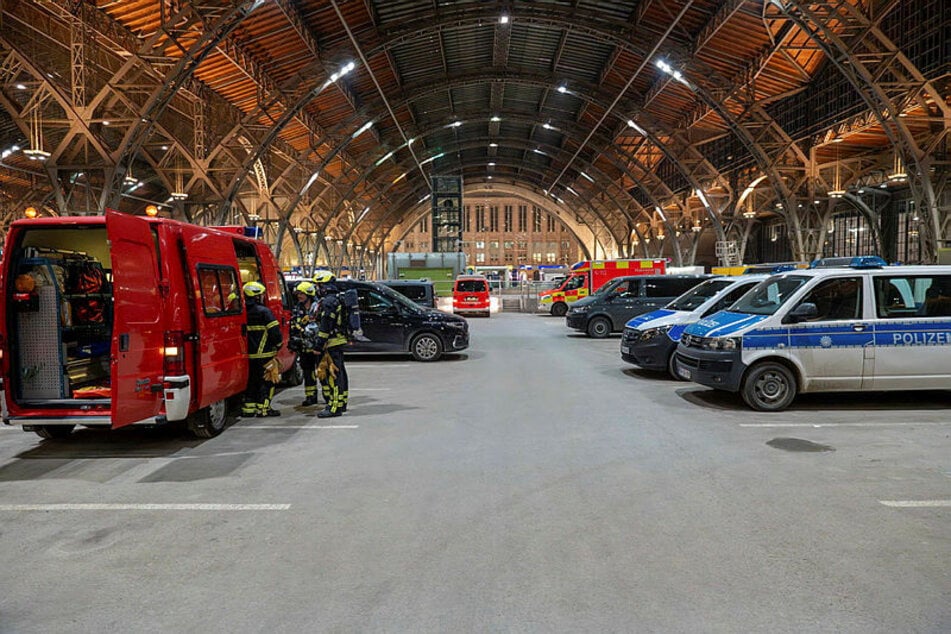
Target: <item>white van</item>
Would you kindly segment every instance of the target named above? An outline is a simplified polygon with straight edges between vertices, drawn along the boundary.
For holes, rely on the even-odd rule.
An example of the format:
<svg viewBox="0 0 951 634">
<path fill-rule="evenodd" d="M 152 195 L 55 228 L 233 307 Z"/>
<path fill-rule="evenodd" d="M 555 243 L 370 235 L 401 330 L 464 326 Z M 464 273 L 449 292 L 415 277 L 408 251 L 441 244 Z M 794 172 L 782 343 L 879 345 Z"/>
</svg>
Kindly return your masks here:
<svg viewBox="0 0 951 634">
<path fill-rule="evenodd" d="M 632 318 L 624 326 L 620 348 L 621 358 L 627 362 L 648 370 L 666 371 L 674 378 L 681 378 L 673 368 L 673 357 L 682 334 L 686 327 L 729 306 L 758 283 L 767 278 L 766 274 L 715 277 L 707 280 L 678 297 L 662 308 Z"/>
<path fill-rule="evenodd" d="M 879 257 L 852 258 L 848 267 L 826 268 L 820 259 L 812 268 L 776 275 L 764 280 L 726 310 L 703 319 L 685 329 L 675 356 L 675 371 L 682 377 L 710 387 L 741 393 L 745 402 L 755 410 L 778 411 L 787 408 L 798 393 L 832 391 L 934 390 L 951 388 L 951 266 L 888 266 Z"/>
</svg>

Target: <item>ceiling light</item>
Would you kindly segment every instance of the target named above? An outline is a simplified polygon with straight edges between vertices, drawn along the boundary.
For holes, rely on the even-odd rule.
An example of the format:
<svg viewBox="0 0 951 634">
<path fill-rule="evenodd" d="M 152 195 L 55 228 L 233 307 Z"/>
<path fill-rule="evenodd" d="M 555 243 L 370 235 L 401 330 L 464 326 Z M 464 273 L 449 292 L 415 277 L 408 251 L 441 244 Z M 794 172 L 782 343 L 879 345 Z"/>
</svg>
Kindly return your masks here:
<svg viewBox="0 0 951 634">
<path fill-rule="evenodd" d="M 19 90 L 24 90 L 27 88 L 24 84 L 20 83 L 19 83 L 14 87 Z"/>
<path fill-rule="evenodd" d="M 563 85 L 559 85 L 557 89 L 558 93 L 564 94 L 568 92 L 567 86 Z"/>
<path fill-rule="evenodd" d="M 496 163 L 494 162 L 489 162 L 487 165 L 491 167 L 492 167 L 496 166 Z"/>
<path fill-rule="evenodd" d="M 595 182 L 593 178 L 585 173 L 586 172 L 580 172 L 580 175 L 587 180 L 593 183 Z"/>
<path fill-rule="evenodd" d="M 507 24 L 509 21 L 509 16 L 504 14 L 500 16 L 499 21 L 500 24 Z"/>
<path fill-rule="evenodd" d="M 370 120 L 353 133 L 350 137 L 354 139 L 372 127 L 374 123 L 373 120 Z"/>
<path fill-rule="evenodd" d="M 394 154 L 393 150 L 376 161 L 374 166 L 378 166 L 385 162 L 386 161 L 394 155 Z"/>
<path fill-rule="evenodd" d="M 498 143 L 491 143 L 490 142 L 489 147 L 494 147 L 492 148 L 498 147 Z"/>
<path fill-rule="evenodd" d="M 493 115 L 490 119 L 491 122 L 500 122 L 502 118 L 496 115 L 494 117 Z"/>
</svg>

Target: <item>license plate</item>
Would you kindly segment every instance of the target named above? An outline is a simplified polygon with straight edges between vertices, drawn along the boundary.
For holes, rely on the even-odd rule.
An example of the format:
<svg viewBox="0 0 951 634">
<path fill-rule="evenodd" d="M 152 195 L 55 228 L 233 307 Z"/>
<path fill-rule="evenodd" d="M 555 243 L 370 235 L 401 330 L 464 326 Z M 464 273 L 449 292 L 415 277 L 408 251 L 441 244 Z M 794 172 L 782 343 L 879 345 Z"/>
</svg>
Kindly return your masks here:
<svg viewBox="0 0 951 634">
<path fill-rule="evenodd" d="M 479 300 L 476 298 L 466 298 L 466 300 L 465 301 L 469 303 L 475 303 Z"/>
<path fill-rule="evenodd" d="M 625 346 L 621 346 L 621 348 L 620 349 L 622 354 L 629 354 L 630 350 L 629 347 Z"/>
<path fill-rule="evenodd" d="M 691 380 L 691 373 L 689 369 L 683 367 L 678 365 L 677 368 L 677 374 L 681 377 L 687 380 Z"/>
</svg>

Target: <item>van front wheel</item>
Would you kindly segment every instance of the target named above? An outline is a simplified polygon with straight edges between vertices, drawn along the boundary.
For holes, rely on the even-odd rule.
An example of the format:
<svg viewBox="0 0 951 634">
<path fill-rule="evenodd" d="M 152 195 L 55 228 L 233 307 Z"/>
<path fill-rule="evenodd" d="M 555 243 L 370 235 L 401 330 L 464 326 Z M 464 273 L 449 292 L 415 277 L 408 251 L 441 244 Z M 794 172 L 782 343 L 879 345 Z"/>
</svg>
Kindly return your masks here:
<svg viewBox="0 0 951 634">
<path fill-rule="evenodd" d="M 612 326 L 609 320 L 603 317 L 595 317 L 589 321 L 587 328 L 587 334 L 593 338 L 605 338 L 612 332 Z"/>
<path fill-rule="evenodd" d="M 551 310 L 551 315 L 558 317 L 562 317 L 566 315 L 568 308 L 566 303 L 562 302 L 557 302 L 552 305 Z"/>
<path fill-rule="evenodd" d="M 226 400 L 220 400 L 194 413 L 187 418 L 188 429 L 193 435 L 199 438 L 212 438 L 221 433 L 231 421 L 232 416 Z"/>
<path fill-rule="evenodd" d="M 741 392 L 743 399 L 751 408 L 761 411 L 780 411 L 786 409 L 793 401 L 797 393 L 797 384 L 795 376 L 787 367 L 779 363 L 771 362 L 764 362 L 755 365 L 749 370 L 744 380 Z"/>
<path fill-rule="evenodd" d="M 425 362 L 436 361 L 442 356 L 442 341 L 436 336 L 429 333 L 423 333 L 414 338 L 411 344 L 410 350 L 414 359 L 418 361 Z"/>
</svg>

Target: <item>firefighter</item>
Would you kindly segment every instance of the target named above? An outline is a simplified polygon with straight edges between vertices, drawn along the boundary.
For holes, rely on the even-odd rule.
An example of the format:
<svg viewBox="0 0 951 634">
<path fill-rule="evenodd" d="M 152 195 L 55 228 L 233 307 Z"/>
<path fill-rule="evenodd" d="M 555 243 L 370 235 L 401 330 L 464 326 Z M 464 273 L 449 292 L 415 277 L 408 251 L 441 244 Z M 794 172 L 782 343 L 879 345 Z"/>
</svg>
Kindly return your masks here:
<svg viewBox="0 0 951 634">
<path fill-rule="evenodd" d="M 311 313 L 315 311 L 317 288 L 313 282 L 303 281 L 296 285 L 294 291 L 297 302 L 294 308 L 290 329 L 290 338 L 297 342 L 295 346 L 304 375 L 305 398 L 301 405 L 305 407 L 319 404 L 319 396 L 316 371 L 319 358 L 312 346 L 312 341 L 305 334 L 307 325 L 312 321 Z"/>
<path fill-rule="evenodd" d="M 247 387 L 242 412 L 242 416 L 253 417 L 280 416 L 280 412 L 270 407 L 275 385 L 265 378 L 265 365 L 275 357 L 283 342 L 278 321 L 263 302 L 266 290 L 263 284 L 256 281 L 245 283 L 243 290 L 247 306 L 247 337 L 249 362 Z"/>
<path fill-rule="evenodd" d="M 318 271 L 314 276 L 313 280 L 320 298 L 316 308 L 317 340 L 314 352 L 319 360 L 317 375 L 321 385 L 326 407 L 316 415 L 320 418 L 336 417 L 347 411 L 349 383 L 347 373 L 344 363 L 344 348 L 349 342 L 347 335 L 345 310 L 337 295 L 337 288 L 334 275 L 329 271 Z"/>
</svg>

